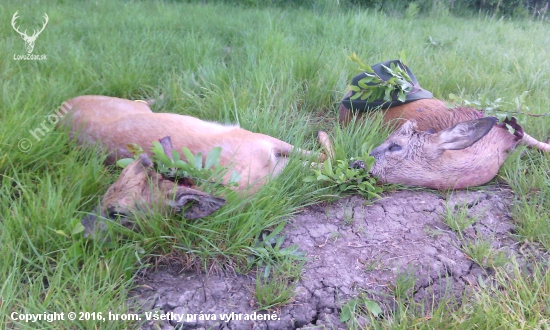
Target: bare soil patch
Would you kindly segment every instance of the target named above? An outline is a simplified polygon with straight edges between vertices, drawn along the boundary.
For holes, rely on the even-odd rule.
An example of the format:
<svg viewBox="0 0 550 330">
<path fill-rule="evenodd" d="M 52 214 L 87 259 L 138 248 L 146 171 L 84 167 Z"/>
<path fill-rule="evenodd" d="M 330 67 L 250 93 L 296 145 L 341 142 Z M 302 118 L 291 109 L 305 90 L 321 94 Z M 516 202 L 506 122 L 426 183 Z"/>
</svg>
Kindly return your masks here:
<svg viewBox="0 0 550 330">
<path fill-rule="evenodd" d="M 423 191 L 399 191 L 390 194 L 368 206 L 363 198 L 357 196 L 345 197 L 334 203 L 309 207 L 289 221 L 284 231 L 286 245 L 295 244 L 309 256 L 297 287 L 295 301 L 273 312 L 255 312 L 254 287 L 255 276 L 208 275 L 189 272 L 178 273 L 173 269 L 146 272 L 137 281 L 137 288 L 133 293 L 135 301 L 143 305 L 143 311 L 158 310 L 158 314 L 169 315 L 172 320 L 148 322 L 143 329 L 208 329 L 286 329 L 309 328 L 345 329 L 346 325 L 339 321 L 341 306 L 362 292 L 381 306 L 385 312 L 395 308 L 394 287 L 397 277 L 406 274 L 415 275 L 414 287 L 406 294 L 417 302 L 423 302 L 427 308 L 444 298 L 461 297 L 464 291 L 477 287 L 479 279 L 490 279 L 493 269 L 480 267 L 461 250 L 465 240 L 485 239 L 490 241 L 493 249 L 506 255 L 508 261 L 513 255 L 522 267 L 529 267 L 530 257 L 525 243 L 514 240 L 514 226 L 510 213 L 510 205 L 513 201 L 513 194 L 507 187 L 495 186 L 475 191 L 457 191 L 446 194 Z M 463 210 L 477 221 L 464 230 L 462 240 L 443 220 L 443 216 L 448 208 Z M 265 316 L 276 313 L 278 320 L 258 320 L 258 313 Z M 221 320 L 221 315 L 234 313 L 232 321 Z"/>
</svg>

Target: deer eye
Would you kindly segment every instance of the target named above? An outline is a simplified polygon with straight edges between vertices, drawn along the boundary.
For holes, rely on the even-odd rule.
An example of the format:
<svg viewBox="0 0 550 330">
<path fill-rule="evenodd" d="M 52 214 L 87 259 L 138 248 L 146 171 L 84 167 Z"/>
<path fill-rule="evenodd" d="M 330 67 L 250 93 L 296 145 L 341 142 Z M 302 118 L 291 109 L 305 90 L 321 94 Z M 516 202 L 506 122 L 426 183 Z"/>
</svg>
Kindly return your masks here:
<svg viewBox="0 0 550 330">
<path fill-rule="evenodd" d="M 403 148 L 399 145 L 394 143 L 389 146 L 388 151 L 392 152 L 399 151 Z"/>
</svg>

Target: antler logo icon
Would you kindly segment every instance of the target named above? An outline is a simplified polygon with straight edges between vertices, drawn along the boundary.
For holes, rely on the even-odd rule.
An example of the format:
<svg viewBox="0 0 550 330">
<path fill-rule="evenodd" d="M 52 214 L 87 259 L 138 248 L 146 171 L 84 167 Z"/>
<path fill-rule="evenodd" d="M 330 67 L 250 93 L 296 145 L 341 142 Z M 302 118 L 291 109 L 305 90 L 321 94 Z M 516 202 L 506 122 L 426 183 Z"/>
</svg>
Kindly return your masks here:
<svg viewBox="0 0 550 330">
<path fill-rule="evenodd" d="M 12 18 L 12 26 L 17 33 L 19 33 L 25 42 L 26 46 L 27 53 L 30 54 L 33 50 L 35 42 L 40 33 L 43 31 L 46 26 L 48 22 L 49 18 L 47 14 L 44 14 L 44 17 L 45 21 L 42 27 L 39 31 L 33 30 L 33 35 L 29 37 L 26 33 L 27 29 L 23 32 L 19 31 L 19 27 L 16 27 L 16 23 L 18 11 L 16 11 Z"/>
</svg>

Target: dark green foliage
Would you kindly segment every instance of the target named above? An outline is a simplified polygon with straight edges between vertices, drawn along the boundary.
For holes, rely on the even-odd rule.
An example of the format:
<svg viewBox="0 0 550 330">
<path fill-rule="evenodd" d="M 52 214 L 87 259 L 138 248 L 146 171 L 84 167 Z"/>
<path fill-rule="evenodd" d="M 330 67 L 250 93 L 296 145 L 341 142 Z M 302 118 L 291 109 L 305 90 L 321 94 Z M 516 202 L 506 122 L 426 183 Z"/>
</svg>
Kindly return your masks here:
<svg viewBox="0 0 550 330">
<path fill-rule="evenodd" d="M 386 13 L 405 12 L 410 5 L 414 3 L 420 9 L 420 13 L 427 13 L 433 11 L 437 7 L 444 8 L 456 14 L 469 15 L 477 13 L 522 18 L 532 17 L 535 18 L 544 18 L 549 7 L 549 1 L 545 0 L 465 0 L 461 1 L 451 0 L 380 0 L 349 0 L 356 4 L 377 9 Z"/>
<path fill-rule="evenodd" d="M 248 7 L 267 7 L 272 6 L 281 7 L 304 8 L 317 10 L 337 6 L 347 8 L 352 7 L 373 9 L 379 11 L 392 15 L 408 17 L 407 12 L 408 8 L 413 8 L 418 11 L 421 15 L 436 15 L 448 12 L 463 16 L 468 16 L 480 14 L 519 18 L 546 19 L 546 15 L 550 6 L 550 1 L 546 0 L 463 0 L 459 1 L 453 0 L 339 0 L 230 0 L 222 0 L 226 3 L 241 5 Z M 169 2 L 187 2 L 216 3 L 221 1 L 215 0 L 172 0 Z"/>
<path fill-rule="evenodd" d="M 531 15 L 536 18 L 545 16 L 547 9 L 548 11 L 549 2 L 545 0 L 465 0 L 464 3 L 468 8 L 476 10 L 482 13 L 494 14 L 497 15 L 518 17 L 523 18 Z"/>
</svg>

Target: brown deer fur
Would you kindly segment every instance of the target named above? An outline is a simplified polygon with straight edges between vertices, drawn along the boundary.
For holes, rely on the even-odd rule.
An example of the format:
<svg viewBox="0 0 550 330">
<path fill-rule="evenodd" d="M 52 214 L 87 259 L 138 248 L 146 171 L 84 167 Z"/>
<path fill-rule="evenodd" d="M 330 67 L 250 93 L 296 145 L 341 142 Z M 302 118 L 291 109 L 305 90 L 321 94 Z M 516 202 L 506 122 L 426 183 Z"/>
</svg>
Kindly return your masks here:
<svg viewBox="0 0 550 330">
<path fill-rule="evenodd" d="M 396 126 L 397 130 L 384 142 L 370 153 L 376 160 L 370 172 L 384 182 L 426 187 L 437 189 L 465 188 L 483 184 L 493 179 L 509 153 L 518 143 L 546 151 L 550 151 L 550 145 L 538 141 L 526 134 L 514 118 L 505 120 L 504 123 L 497 123 L 496 119 L 485 118 L 482 112 L 473 108 L 457 107 L 449 110 L 443 101 L 432 99 L 422 99 L 383 110 L 383 121 Z M 359 120 L 369 117 L 369 113 L 355 115 L 341 104 L 340 109 L 340 122 L 345 125 L 355 118 Z M 510 133 L 505 123 L 514 129 L 514 133 Z"/>
<path fill-rule="evenodd" d="M 82 220 L 85 230 L 85 235 L 94 237 L 106 229 L 102 219 L 119 220 L 124 226 L 133 227 L 133 222 L 128 218 L 137 212 L 158 212 L 162 214 L 173 213 L 183 213 L 184 217 L 191 220 L 204 217 L 216 211 L 225 204 L 225 200 L 164 178 L 153 169 L 153 163 L 146 154 L 141 154 L 138 159 L 127 166 L 121 173 L 117 181 L 111 185 L 105 194 L 97 211 L 89 215 Z M 164 149 L 166 155 L 171 158 L 172 152 L 170 137 L 164 137 L 160 142 Z"/>
<path fill-rule="evenodd" d="M 127 145 L 133 143 L 140 145 L 151 156 L 149 148 L 153 142 L 165 136 L 170 136 L 175 149 L 181 151 L 182 147 L 187 147 L 193 154 L 200 153 L 206 155 L 213 148 L 218 146 L 222 148 L 220 164 L 231 167 L 241 175 L 238 189 L 245 189 L 250 186 L 250 192 L 257 190 L 270 175 L 274 176 L 280 173 L 288 161 L 288 157 L 294 149 L 292 145 L 267 135 L 251 132 L 234 125 L 225 125 L 201 120 L 190 116 L 168 113 L 153 113 L 147 103 L 103 96 L 81 96 L 67 101 L 70 108 L 67 124 L 73 133 L 78 133 L 77 138 L 80 145 L 99 142 L 109 153 L 106 162 L 113 163 L 118 159 L 132 156 L 127 149 Z M 319 135 L 321 142 L 328 141 L 326 133 L 320 131 Z M 309 155 L 309 151 L 297 150 L 302 154 Z"/>
</svg>

